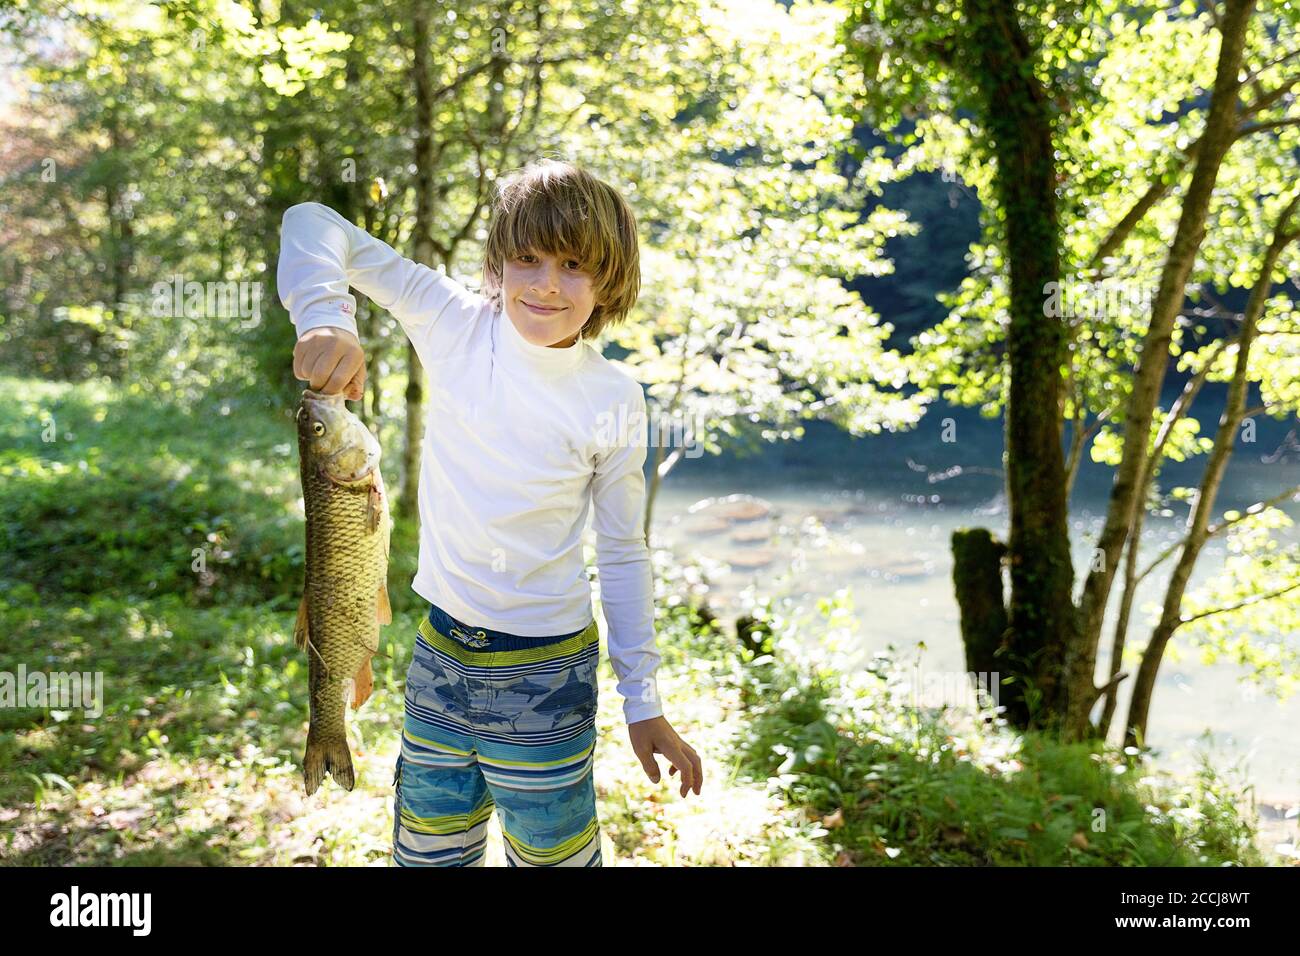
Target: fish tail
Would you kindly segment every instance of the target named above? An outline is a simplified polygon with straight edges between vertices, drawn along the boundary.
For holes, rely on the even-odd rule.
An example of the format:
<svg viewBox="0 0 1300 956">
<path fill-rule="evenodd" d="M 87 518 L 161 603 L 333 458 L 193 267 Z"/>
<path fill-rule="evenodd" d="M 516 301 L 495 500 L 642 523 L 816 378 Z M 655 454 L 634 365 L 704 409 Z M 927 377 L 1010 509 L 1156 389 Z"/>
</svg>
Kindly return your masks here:
<svg viewBox="0 0 1300 956">
<path fill-rule="evenodd" d="M 313 794 L 323 781 L 327 772 L 332 773 L 336 782 L 346 790 L 352 791 L 355 781 L 351 755 L 346 738 L 328 742 L 323 742 L 313 737 L 309 730 L 304 763 L 304 777 L 307 796 Z"/>
</svg>

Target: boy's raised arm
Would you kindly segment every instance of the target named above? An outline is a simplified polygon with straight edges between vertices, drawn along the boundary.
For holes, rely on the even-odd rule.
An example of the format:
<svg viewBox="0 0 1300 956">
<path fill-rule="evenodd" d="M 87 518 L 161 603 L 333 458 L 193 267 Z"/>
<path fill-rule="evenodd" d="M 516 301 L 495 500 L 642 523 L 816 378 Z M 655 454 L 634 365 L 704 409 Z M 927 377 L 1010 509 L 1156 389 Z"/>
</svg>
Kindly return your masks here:
<svg viewBox="0 0 1300 956">
<path fill-rule="evenodd" d="M 397 318 L 423 361 L 439 354 L 436 339 L 446 325 L 459 325 L 481 306 L 483 299 L 440 271 L 401 256 L 394 249 L 323 204 L 310 201 L 289 207 L 282 218 L 280 255 L 277 270 L 278 293 L 294 324 L 300 339 L 307 330 L 329 325 L 357 334 L 355 297 L 348 290 L 354 287 Z"/>
</svg>

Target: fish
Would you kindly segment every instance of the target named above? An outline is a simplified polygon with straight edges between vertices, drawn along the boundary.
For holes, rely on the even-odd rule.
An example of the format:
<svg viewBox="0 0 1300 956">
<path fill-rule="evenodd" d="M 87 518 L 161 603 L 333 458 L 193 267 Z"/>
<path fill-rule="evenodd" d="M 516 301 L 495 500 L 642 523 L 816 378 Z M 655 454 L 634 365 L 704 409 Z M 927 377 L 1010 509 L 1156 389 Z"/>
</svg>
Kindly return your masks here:
<svg viewBox="0 0 1300 956">
<path fill-rule="evenodd" d="M 358 417 L 346 408 L 344 393 L 327 394 L 305 389 L 296 416 L 306 533 L 304 588 L 294 628 L 294 642 L 309 658 L 310 720 L 303 765 L 306 794 L 314 794 L 328 773 L 347 791 L 354 789 L 355 776 L 345 721 L 347 702 L 356 710 L 367 700 L 374 685 L 370 658 L 379 651 L 380 627 L 393 621 L 386 582 L 391 539 L 391 519 L 380 464 L 381 450 L 378 440 Z"/>
<path fill-rule="evenodd" d="M 536 713 L 553 717 L 552 729 L 562 720 L 573 714 L 583 713 L 589 710 L 594 711 L 594 700 L 591 685 L 581 678 L 576 670 L 571 670 L 565 683 L 549 695 L 533 709 Z"/>
</svg>

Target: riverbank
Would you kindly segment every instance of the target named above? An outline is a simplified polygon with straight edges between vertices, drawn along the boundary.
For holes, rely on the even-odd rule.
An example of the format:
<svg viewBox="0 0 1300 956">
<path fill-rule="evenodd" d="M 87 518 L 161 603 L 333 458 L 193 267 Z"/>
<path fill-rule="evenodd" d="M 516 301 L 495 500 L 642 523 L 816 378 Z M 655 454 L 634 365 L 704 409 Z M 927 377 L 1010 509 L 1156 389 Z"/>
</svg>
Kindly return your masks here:
<svg viewBox="0 0 1300 956">
<path fill-rule="evenodd" d="M 290 639 L 301 573 L 301 529 L 289 419 L 253 400 L 221 399 L 187 410 L 132 397 L 102 384 L 71 385 L 10 378 L 0 382 L 16 399 L 0 409 L 0 534 L 10 562 L 0 572 L 0 672 L 71 671 L 102 674 L 102 698 L 94 716 L 77 707 L 0 707 L 0 864 L 16 865 L 387 865 L 391 839 L 392 781 L 412 635 L 422 610 L 409 588 L 415 553 L 412 528 L 398 525 L 393 540 L 394 625 L 385 629 L 371 700 L 349 720 L 359 782 L 351 793 L 328 784 L 310 799 L 302 795 L 300 764 L 307 718 L 305 661 Z M 1056 747 L 962 715 L 911 706 L 896 663 L 877 656 L 866 669 L 843 658 L 845 597 L 833 594 L 805 613 L 775 602 L 753 608 L 768 628 L 740 642 L 731 623 L 709 619 L 707 582 L 699 566 L 656 551 L 656 606 L 666 715 L 707 762 L 704 793 L 681 799 L 663 761 L 661 783 L 650 784 L 631 752 L 607 655 L 602 661 L 596 781 L 608 865 L 1261 865 L 1239 797 L 1211 772 L 1174 783 L 1109 755 Z M 496 823 L 489 854 L 501 851 Z"/>
<path fill-rule="evenodd" d="M 607 657 L 600 666 L 600 735 L 595 770 L 607 865 L 1139 865 L 1265 865 L 1289 862 L 1259 853 L 1241 798 L 1209 771 L 1183 782 L 1148 774 L 1117 757 L 1050 745 L 952 713 L 939 715 L 909 706 L 884 661 L 873 671 L 846 677 L 829 662 L 801 656 L 792 632 L 774 642 L 773 653 L 754 655 L 680 605 L 661 614 L 662 689 L 671 723 L 703 756 L 706 776 L 702 794 L 681 798 L 663 760 L 660 784 L 650 784 L 631 751 Z M 9 607 L 3 623 L 16 638 L 6 649 L 4 667 L 51 652 L 70 670 L 93 653 L 110 689 L 105 718 L 94 722 L 75 712 L 5 710 L 4 779 L 0 784 L 0 861 L 7 865 L 388 865 L 393 783 L 407 649 L 396 637 L 386 648 L 394 660 L 377 663 L 375 695 L 349 723 L 359 780 L 350 794 L 331 784 L 312 798 L 302 796 L 299 763 L 305 724 L 304 675 L 289 637 L 290 615 L 253 609 L 197 613 L 170 600 L 121 605 L 100 599 L 81 609 L 41 607 L 23 623 Z M 498 824 L 493 821 L 488 860 L 503 863 Z M 416 617 L 401 621 L 401 633 L 412 633 Z"/>
</svg>

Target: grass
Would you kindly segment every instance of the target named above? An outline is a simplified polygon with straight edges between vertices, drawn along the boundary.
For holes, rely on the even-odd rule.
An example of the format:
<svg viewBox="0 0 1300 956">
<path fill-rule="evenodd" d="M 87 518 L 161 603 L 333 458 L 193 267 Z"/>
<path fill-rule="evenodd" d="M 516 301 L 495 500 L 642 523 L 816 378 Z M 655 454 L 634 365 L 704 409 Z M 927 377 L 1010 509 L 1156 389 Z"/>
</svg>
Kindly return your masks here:
<svg viewBox="0 0 1300 956">
<path fill-rule="evenodd" d="M 329 781 L 311 799 L 303 796 L 300 766 L 307 724 L 305 660 L 290 638 L 302 577 L 302 528 L 291 420 L 258 398 L 227 396 L 180 409 L 94 382 L 71 385 L 10 376 L 0 383 L 16 399 L 0 407 L 0 550 L 10 558 L 0 570 L 0 672 L 77 671 L 103 675 L 103 713 L 90 718 L 79 707 L 0 708 L 0 863 L 31 865 L 387 865 L 404 676 L 421 604 L 409 588 L 417 553 L 413 527 L 396 524 L 389 581 L 396 616 L 374 665 L 376 691 L 348 720 L 359 780 L 350 794 Z M 704 792 L 683 799 L 661 759 L 662 780 L 652 785 L 631 751 L 607 654 L 602 658 L 596 781 L 607 865 L 1260 865 L 1239 795 L 1209 769 L 1187 782 L 1150 777 L 1119 755 L 1057 745 L 958 713 L 911 708 L 887 660 L 864 672 L 845 667 L 830 650 L 806 650 L 841 624 L 845 607 L 833 600 L 807 618 L 767 606 L 768 644 L 751 650 L 710 619 L 700 571 L 657 552 L 656 606 L 667 717 L 706 762 Z M 498 824 L 493 819 L 487 862 L 503 864 Z"/>
<path fill-rule="evenodd" d="M 0 651 L 0 671 L 78 671 L 103 675 L 103 714 L 91 719 L 78 709 L 0 707 L 0 862 L 33 865 L 387 864 L 393 780 L 409 646 L 422 609 L 409 587 L 417 551 L 413 527 L 395 524 L 390 584 L 396 623 L 385 631 L 385 657 L 375 658 L 376 691 L 349 723 L 359 780 L 351 794 L 329 782 L 312 799 L 302 796 L 300 766 L 307 721 L 305 661 L 290 640 L 302 574 L 302 527 L 292 427 L 288 417 L 255 398 L 229 396 L 183 409 L 94 382 L 71 385 L 11 377 L 0 381 L 18 400 L 0 411 L 0 542 L 13 559 L 0 574 L 0 624 L 11 637 Z M 607 655 L 601 667 L 601 748 L 596 769 L 608 858 L 640 862 L 692 858 L 692 842 L 648 823 L 664 813 L 694 815 L 699 798 L 677 799 L 668 777 L 652 786 L 631 753 Z M 714 820 L 740 797 L 715 780 L 706 800 Z M 760 842 L 736 848 L 736 858 L 770 862 L 783 852 Z M 687 628 L 677 613 L 664 623 L 665 644 Z M 494 820 L 488 860 L 504 861 Z M 783 819 L 779 811 L 753 821 L 765 830 Z M 701 835 L 701 853 L 718 855 Z M 696 732 L 697 749 L 713 753 Z"/>
<path fill-rule="evenodd" d="M 995 712 L 914 706 L 902 668 L 887 656 L 878 656 L 870 669 L 852 674 L 823 655 L 805 655 L 788 636 L 776 642 L 780 651 L 751 662 L 750 734 L 738 750 L 745 775 L 776 780 L 786 801 L 806 809 L 830 831 L 829 840 L 838 865 L 923 866 L 1179 866 L 1266 865 L 1247 817 L 1244 790 L 1206 766 L 1190 782 L 1153 774 L 1114 748 L 1060 743 L 1035 733 L 1014 733 Z"/>
</svg>

